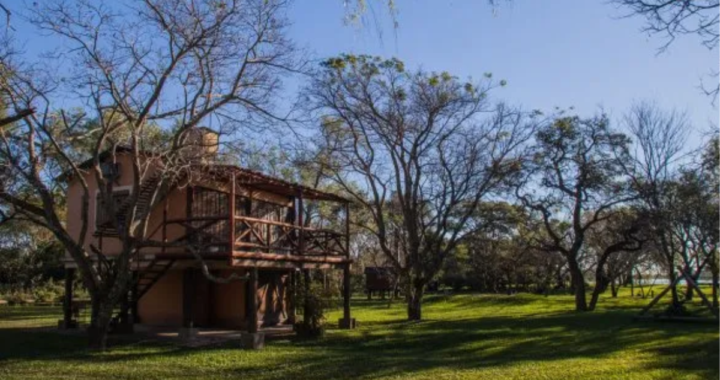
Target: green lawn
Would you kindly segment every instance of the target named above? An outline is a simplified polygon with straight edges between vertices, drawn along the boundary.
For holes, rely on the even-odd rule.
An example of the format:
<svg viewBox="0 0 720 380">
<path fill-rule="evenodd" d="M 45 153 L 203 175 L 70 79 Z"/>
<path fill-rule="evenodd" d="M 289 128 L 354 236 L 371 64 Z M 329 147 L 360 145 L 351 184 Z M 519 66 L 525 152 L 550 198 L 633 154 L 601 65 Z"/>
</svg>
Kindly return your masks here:
<svg viewBox="0 0 720 380">
<path fill-rule="evenodd" d="M 112 348 L 106 353 L 89 353 L 84 348 L 85 340 L 81 337 L 61 335 L 46 327 L 55 325 L 59 315 L 58 308 L 0 306 L 0 379 L 65 378 L 130 378 L 153 379 L 186 378 L 307 379 L 349 378 L 356 379 L 662 379 L 718 379 L 718 326 L 706 324 L 632 322 L 631 317 L 648 300 L 635 300 L 625 295 L 617 299 L 603 298 L 601 309 L 593 313 L 577 314 L 572 311 L 572 300 L 570 296 L 498 295 L 478 295 L 465 294 L 448 297 L 430 296 L 425 305 L 425 322 L 405 323 L 403 307 L 399 302 L 388 309 L 384 301 L 354 300 L 354 313 L 361 326 L 353 331 L 330 330 L 325 339 L 318 341 L 274 340 L 262 351 L 243 351 L 228 343 L 219 346 L 198 348 L 182 348 L 166 343 L 113 340 Z M 337 310 L 328 319 L 335 322 L 340 314 Z"/>
</svg>

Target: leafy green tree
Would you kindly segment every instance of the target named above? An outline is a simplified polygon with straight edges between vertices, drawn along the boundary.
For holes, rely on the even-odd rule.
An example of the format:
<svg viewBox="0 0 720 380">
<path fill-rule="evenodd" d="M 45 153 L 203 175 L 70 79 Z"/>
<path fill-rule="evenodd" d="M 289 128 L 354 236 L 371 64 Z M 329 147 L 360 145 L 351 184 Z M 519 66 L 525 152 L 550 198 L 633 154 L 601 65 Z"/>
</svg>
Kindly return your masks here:
<svg viewBox="0 0 720 380">
<path fill-rule="evenodd" d="M 10 220 L 0 225 L 0 285 L 10 291 L 30 291 L 37 286 L 47 282 L 59 280 L 63 274 L 63 265 L 61 261 L 64 255 L 63 247 L 46 231 L 22 220 Z"/>
<path fill-rule="evenodd" d="M 524 179 L 518 182 L 516 194 L 527 210 L 540 218 L 547 237 L 538 247 L 545 251 L 562 253 L 567 262 L 575 298 L 576 311 L 588 311 L 584 273 L 581 263 L 581 257 L 589 230 L 599 223 L 609 219 L 619 211 L 620 207 L 635 198 L 622 174 L 620 162 L 627 159 L 630 140 L 626 135 L 612 131 L 607 116 L 601 115 L 590 119 L 582 119 L 575 116 L 561 117 L 540 128 L 535 137 L 533 159 L 526 163 Z"/>
<path fill-rule="evenodd" d="M 647 215 L 639 215 L 639 211 L 625 208 L 619 210 L 610 217 L 595 224 L 587 233 L 586 249 L 594 262 L 594 277 L 595 282 L 588 309 L 594 310 L 601 294 L 611 287 L 613 297 L 617 296 L 616 283 L 622 275 L 630 271 L 641 258 L 641 253 L 647 240 L 645 226 Z"/>
<path fill-rule="evenodd" d="M 479 83 L 465 82 L 447 73 L 408 72 L 400 60 L 367 56 L 343 55 L 325 61 L 305 93 L 306 105 L 325 122 L 320 124 L 318 139 L 332 158 L 328 171 L 330 177 L 372 217 L 360 227 L 374 235 L 383 254 L 401 276 L 407 299 L 409 321 L 422 319 L 421 307 L 425 287 L 437 274 L 446 258 L 455 250 L 462 239 L 472 228 L 470 217 L 482 201 L 500 192 L 506 179 L 519 168 L 518 161 L 521 149 L 531 134 L 522 113 L 504 106 L 490 107 L 487 100 L 488 92 L 505 82 L 491 82 L 489 78 Z"/>
</svg>

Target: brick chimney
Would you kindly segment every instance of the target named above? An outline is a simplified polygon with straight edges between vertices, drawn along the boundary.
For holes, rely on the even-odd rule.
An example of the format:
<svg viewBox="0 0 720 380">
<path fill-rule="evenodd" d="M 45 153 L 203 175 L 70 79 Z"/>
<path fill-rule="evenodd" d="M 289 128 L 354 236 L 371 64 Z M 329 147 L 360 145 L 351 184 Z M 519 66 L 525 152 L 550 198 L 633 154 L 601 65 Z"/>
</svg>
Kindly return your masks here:
<svg viewBox="0 0 720 380">
<path fill-rule="evenodd" d="M 219 147 L 219 133 L 207 127 L 195 127 L 188 129 L 185 133 L 186 137 L 185 142 L 184 155 L 189 159 L 195 161 L 200 161 L 204 162 L 214 160 L 217 155 Z"/>
</svg>

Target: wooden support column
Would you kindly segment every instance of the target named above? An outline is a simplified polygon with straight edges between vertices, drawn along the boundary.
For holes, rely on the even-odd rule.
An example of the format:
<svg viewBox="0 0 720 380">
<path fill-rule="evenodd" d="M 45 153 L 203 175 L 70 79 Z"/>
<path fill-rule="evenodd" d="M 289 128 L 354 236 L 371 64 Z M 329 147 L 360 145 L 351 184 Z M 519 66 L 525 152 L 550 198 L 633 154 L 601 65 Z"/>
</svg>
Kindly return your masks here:
<svg viewBox="0 0 720 380">
<path fill-rule="evenodd" d="M 290 282 L 288 298 L 288 322 L 294 325 L 296 322 L 297 293 L 297 275 L 295 270 L 291 270 L 289 273 L 289 277 L 288 281 Z"/>
<path fill-rule="evenodd" d="M 65 329 L 74 328 L 77 326 L 75 321 L 72 318 L 73 287 L 73 282 L 75 275 L 75 268 L 65 268 L 65 290 L 63 306 L 63 319 L 61 322 L 60 327 Z"/>
<path fill-rule="evenodd" d="M 244 208 L 245 216 L 252 216 L 252 204 L 253 190 L 248 190 L 248 195 L 244 205 Z"/>
<path fill-rule="evenodd" d="M 351 266 L 350 259 L 350 224 L 349 203 L 345 203 L 345 254 L 347 261 L 343 268 L 343 319 L 340 324 L 340 328 L 353 329 L 355 324 L 351 317 L 350 307 L 351 291 L 351 274 L 350 270 Z"/>
<path fill-rule="evenodd" d="M 350 307 L 351 289 L 351 282 L 350 263 L 346 263 L 343 269 L 343 320 L 340 327 L 343 328 L 353 328 L 354 324 L 351 319 Z"/>
<path fill-rule="evenodd" d="M 294 197 L 290 197 L 289 199 L 290 203 L 292 206 L 288 208 L 285 222 L 289 224 L 295 225 L 296 217 L 296 211 L 295 202 L 296 198 Z"/>
<path fill-rule="evenodd" d="M 246 317 L 248 324 L 248 334 L 241 334 L 241 342 L 243 348 L 250 349 L 260 349 L 264 347 L 264 333 L 258 331 L 258 308 L 257 301 L 258 279 L 258 267 L 251 267 L 249 275 L 249 280 L 247 283 L 247 304 Z"/>
<path fill-rule="evenodd" d="M 258 319 L 257 314 L 258 308 L 257 301 L 258 279 L 258 271 L 257 267 L 250 268 L 250 275 L 247 284 L 247 305 L 246 316 L 248 323 L 248 332 L 253 334 L 258 332 Z"/>
<path fill-rule="evenodd" d="M 252 215 L 252 201 L 253 191 L 248 189 L 247 197 L 243 205 L 243 215 L 249 217 Z M 252 238 L 252 233 L 248 233 L 242 240 L 244 242 L 250 242 Z M 253 228 L 247 226 L 243 223 L 241 230 L 244 234 L 246 230 Z M 250 251 L 254 251 L 254 248 L 244 248 Z"/>
<path fill-rule="evenodd" d="M 182 291 L 183 297 L 182 307 L 183 313 L 183 328 L 188 329 L 194 328 L 194 321 L 195 313 L 194 315 L 195 287 L 195 272 L 194 268 L 186 268 L 183 273 Z"/>
<path fill-rule="evenodd" d="M 162 227 L 161 236 L 161 237 L 163 244 L 161 247 L 161 254 L 165 254 L 166 250 L 165 243 L 167 243 L 167 223 L 168 203 L 168 199 L 166 198 L 164 202 Z M 140 269 L 138 265 L 138 267 L 138 272 Z M 140 263 L 137 264 L 140 265 Z"/>
<path fill-rule="evenodd" d="M 298 191 L 297 203 L 298 201 L 297 210 L 297 220 L 299 229 L 298 230 L 298 255 L 303 257 L 304 253 L 304 212 L 303 195 L 302 189 Z"/>
<path fill-rule="evenodd" d="M 309 269 L 303 269 L 303 284 L 304 290 L 303 321 L 303 325 L 308 326 L 309 320 L 309 315 L 311 314 L 311 310 L 310 304 L 308 298 L 309 293 L 310 295 L 310 274 Z"/>
<path fill-rule="evenodd" d="M 229 259 L 232 264 L 232 255 L 235 249 L 235 242 L 236 238 L 235 234 L 236 230 L 235 207 L 236 209 L 236 177 L 234 172 L 231 177 L 230 193 L 228 201 L 229 225 Z"/>
<path fill-rule="evenodd" d="M 188 186 L 186 192 L 187 196 L 186 203 L 186 218 L 188 219 L 192 218 L 192 208 L 194 200 L 194 194 L 195 190 L 193 186 Z M 189 235 L 190 231 L 186 226 L 185 231 L 185 235 L 187 236 L 190 243 L 194 245 L 196 234 Z"/>
</svg>

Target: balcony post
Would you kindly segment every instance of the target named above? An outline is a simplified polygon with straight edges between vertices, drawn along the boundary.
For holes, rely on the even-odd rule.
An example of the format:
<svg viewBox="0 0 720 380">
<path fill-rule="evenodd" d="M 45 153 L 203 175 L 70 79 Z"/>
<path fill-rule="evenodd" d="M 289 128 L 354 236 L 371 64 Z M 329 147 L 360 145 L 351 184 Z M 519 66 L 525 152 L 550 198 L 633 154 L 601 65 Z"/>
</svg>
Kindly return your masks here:
<svg viewBox="0 0 720 380">
<path fill-rule="evenodd" d="M 249 269 L 249 280 L 247 284 L 247 298 L 248 296 L 247 310 L 248 332 L 252 334 L 258 332 L 258 318 L 257 314 L 258 308 L 257 302 L 258 280 L 258 267 L 253 267 Z"/>
<path fill-rule="evenodd" d="M 162 235 L 161 237 L 163 244 L 161 247 L 161 253 L 164 254 L 166 253 L 166 248 L 165 243 L 167 243 L 167 220 L 168 206 L 168 202 L 167 197 L 164 202 L 163 216 L 162 227 Z M 140 270 L 139 266 L 137 270 Z"/>
<path fill-rule="evenodd" d="M 355 327 L 355 321 L 351 318 L 350 307 L 351 290 L 350 255 L 350 226 L 349 203 L 345 202 L 345 209 L 346 218 L 345 225 L 345 256 L 347 261 L 343 267 L 343 319 L 339 322 L 340 328 L 351 329 Z"/>
<path fill-rule="evenodd" d="M 308 294 L 309 296 L 311 289 L 311 278 L 309 269 L 306 268 L 302 270 L 303 274 L 303 286 L 304 290 L 303 297 L 304 301 L 303 308 L 303 324 L 306 328 L 309 327 L 309 321 L 311 310 Z"/>
<path fill-rule="evenodd" d="M 253 190 L 248 190 L 247 198 L 244 204 L 244 216 L 248 217 L 252 217 L 252 204 Z M 252 234 L 251 232 L 242 240 L 245 242 L 251 242 L 252 238 Z M 253 225 L 246 221 L 249 225 L 247 227 L 243 226 L 243 233 L 247 230 L 253 230 Z M 255 249 L 249 248 L 245 248 L 250 251 L 252 251 Z"/>
<path fill-rule="evenodd" d="M 188 186 L 186 192 L 187 197 L 186 202 L 186 219 L 192 219 L 192 209 L 194 198 L 194 186 Z M 190 231 L 186 226 L 185 233 L 189 240 L 191 244 L 195 243 L 194 239 L 196 235 L 191 236 L 189 235 Z M 194 223 L 190 222 L 191 226 Z"/>
<path fill-rule="evenodd" d="M 246 318 L 248 325 L 248 334 L 241 334 L 241 343 L 244 349 L 260 349 L 264 347 L 264 333 L 258 331 L 258 306 L 257 302 L 258 282 L 258 269 L 256 266 L 249 269 L 249 280 L 247 283 L 247 303 Z"/>
<path fill-rule="evenodd" d="M 289 272 L 289 278 L 288 280 L 290 284 L 289 288 L 288 301 L 288 322 L 293 325 L 295 324 L 296 320 L 297 291 L 297 274 L 294 269 Z"/>
<path fill-rule="evenodd" d="M 184 340 L 192 339 L 197 335 L 197 331 L 194 326 L 195 322 L 195 285 L 196 277 L 194 268 L 189 267 L 184 269 L 182 276 L 182 326 L 179 333 L 179 337 Z"/>
<path fill-rule="evenodd" d="M 236 231 L 235 209 L 236 205 L 236 176 L 234 172 L 231 176 L 230 192 L 229 197 L 228 207 L 229 219 L 229 253 L 230 259 L 232 262 L 232 255 L 235 249 Z"/>
<path fill-rule="evenodd" d="M 297 220 L 299 228 L 298 229 L 298 245 L 299 249 L 298 255 L 302 256 L 304 253 L 304 213 L 303 194 L 301 188 L 298 192 L 298 201 Z"/>
</svg>

